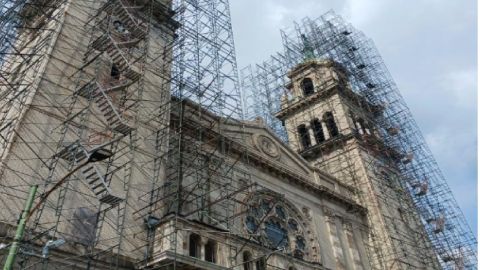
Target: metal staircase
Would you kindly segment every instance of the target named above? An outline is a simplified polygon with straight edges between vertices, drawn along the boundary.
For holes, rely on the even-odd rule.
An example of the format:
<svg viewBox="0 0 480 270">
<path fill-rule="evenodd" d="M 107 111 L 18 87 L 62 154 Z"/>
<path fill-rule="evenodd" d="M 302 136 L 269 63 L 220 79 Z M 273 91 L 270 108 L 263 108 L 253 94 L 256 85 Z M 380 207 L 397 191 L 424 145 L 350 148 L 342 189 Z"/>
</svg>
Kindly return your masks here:
<svg viewBox="0 0 480 270">
<path fill-rule="evenodd" d="M 78 164 L 87 163 L 81 170 L 81 173 L 85 181 L 90 189 L 101 202 L 114 206 L 121 202 L 124 199 L 113 194 L 106 181 L 106 175 L 103 175 L 98 169 L 96 165 L 89 162 L 95 162 L 104 160 L 109 158 L 114 154 L 105 147 L 113 142 L 111 142 L 99 146 L 89 151 L 79 142 L 77 141 L 63 148 L 57 155 L 59 158 Z"/>
<path fill-rule="evenodd" d="M 135 47 L 141 40 L 145 38 L 148 29 L 145 23 L 132 17 L 131 12 L 141 7 L 124 5 L 122 1 L 109 1 L 111 2 L 103 9 L 112 16 L 113 23 L 110 21 L 107 22 L 108 26 L 106 27 L 107 31 L 105 31 L 95 40 L 91 44 L 92 48 L 101 52 L 106 52 L 112 61 L 118 68 L 122 74 L 133 82 L 138 80 L 140 77 L 140 68 L 133 64 L 143 56 L 139 55 L 136 60 L 132 52 Z M 117 27 L 113 25 L 117 23 Z"/>
<path fill-rule="evenodd" d="M 130 63 L 126 50 L 135 46 L 138 42 L 138 40 L 134 40 L 118 41 L 109 33 L 105 33 L 105 34 L 96 39 L 92 44 L 93 48 L 99 51 L 105 51 L 112 61 L 118 68 L 121 73 L 127 78 L 134 82 L 140 78 L 140 68 L 136 66 L 132 63 Z"/>
<path fill-rule="evenodd" d="M 115 108 L 111 100 L 97 83 L 99 93 L 95 97 L 95 102 L 106 119 L 109 126 L 115 131 L 120 133 L 124 135 L 128 135 L 134 128 L 130 127 L 125 121 Z"/>
<path fill-rule="evenodd" d="M 76 92 L 78 95 L 88 99 L 93 99 L 102 113 L 111 129 L 124 135 L 128 135 L 134 128 L 130 127 L 123 118 L 116 108 L 111 99 L 100 84 L 95 80 L 93 80 L 82 87 Z M 117 87 L 113 86 L 112 88 L 114 89 Z"/>
<path fill-rule="evenodd" d="M 145 23 L 132 17 L 131 12 L 134 12 L 135 9 L 142 8 L 135 6 L 131 6 L 124 4 L 125 1 L 118 0 L 116 1 L 110 1 L 109 5 L 105 7 L 105 12 L 111 15 L 116 16 L 118 20 L 122 21 L 133 37 L 139 39 L 143 39 L 147 32 L 147 27 Z M 130 9 L 132 11 L 126 11 Z"/>
<path fill-rule="evenodd" d="M 94 102 L 104 117 L 109 128 L 114 131 L 124 136 L 129 135 L 134 129 L 127 122 L 114 104 L 109 94 L 126 88 L 138 80 L 141 76 L 139 67 L 135 65 L 136 59 L 134 55 L 135 48 L 146 35 L 148 28 L 146 24 L 139 19 L 134 18 L 131 13 L 140 7 L 129 5 L 120 0 L 115 0 L 107 3 L 103 9 L 111 19 L 107 20 L 107 26 L 98 38 L 94 39 L 91 43 L 91 48 L 100 52 L 106 53 L 120 74 L 119 78 L 109 78 L 106 83 L 100 78 L 94 78 L 76 90 L 74 95 L 80 96 Z M 111 158 L 114 154 L 104 147 L 114 142 L 114 140 L 89 151 L 78 141 L 65 147 L 56 155 L 60 158 L 76 164 L 86 163 L 81 169 L 81 173 L 89 188 L 101 202 L 114 206 L 119 204 L 123 199 L 113 194 L 109 186 L 107 177 L 113 173 L 102 173 L 97 165 L 90 163 Z"/>
<path fill-rule="evenodd" d="M 141 77 L 140 68 L 134 65 L 136 60 L 132 53 L 137 45 L 146 35 L 148 29 L 146 25 L 139 20 L 135 19 L 131 14 L 138 7 L 125 5 L 123 1 L 118 0 L 107 3 L 103 10 L 112 18 L 108 23 L 107 31 L 105 31 L 91 43 L 91 48 L 107 54 L 121 75 L 121 79 L 108 79 L 106 83 L 96 77 L 76 90 L 74 95 L 80 96 L 94 102 L 104 117 L 110 129 L 124 136 L 129 135 L 134 129 L 127 122 L 114 104 L 109 94 L 124 89 L 135 82 Z M 90 189 L 101 202 L 114 206 L 118 205 L 123 199 L 113 194 L 109 186 L 108 178 L 112 173 L 102 173 L 97 165 L 90 163 L 111 158 L 114 154 L 105 148 L 117 140 L 114 140 L 88 151 L 78 140 L 62 149 L 57 155 L 60 158 L 76 164 L 86 163 L 81 169 L 81 174 Z"/>
<path fill-rule="evenodd" d="M 119 197 L 112 194 L 112 192 L 105 181 L 105 179 L 101 173 L 98 170 L 95 165 L 89 164 L 82 169 L 82 173 L 86 180 L 90 188 L 100 201 L 112 205 L 116 205 L 122 201 L 123 199 Z"/>
</svg>

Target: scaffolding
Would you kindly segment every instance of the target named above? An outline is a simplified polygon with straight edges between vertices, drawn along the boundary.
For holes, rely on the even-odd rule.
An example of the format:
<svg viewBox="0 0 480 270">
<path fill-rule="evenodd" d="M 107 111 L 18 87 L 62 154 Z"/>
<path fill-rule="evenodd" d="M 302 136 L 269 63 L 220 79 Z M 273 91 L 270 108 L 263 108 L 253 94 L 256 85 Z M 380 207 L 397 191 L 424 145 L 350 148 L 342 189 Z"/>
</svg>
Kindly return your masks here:
<svg viewBox="0 0 480 270">
<path fill-rule="evenodd" d="M 286 49 L 252 71 L 244 70 L 241 83 L 259 96 L 242 95 L 239 87 L 228 1 L 224 0 L 77 0 L 5 1 L 1 2 L 0 87 L 0 201 L 5 207 L 0 208 L 0 240 L 8 245 L 31 184 L 40 186 L 17 259 L 19 269 L 64 269 L 68 267 L 86 269 L 177 269 L 193 267 L 211 268 L 212 257 L 203 260 L 183 254 L 188 235 L 215 241 L 229 268 L 240 268 L 245 250 L 252 247 L 257 251 L 250 259 L 260 266 L 273 266 L 269 259 L 282 253 L 286 261 L 318 263 L 316 256 L 299 259 L 297 250 L 276 250 L 269 247 L 258 231 L 274 208 L 295 209 L 280 194 L 258 183 L 248 167 L 265 161 L 245 148 L 244 117 L 260 116 L 286 141 L 286 132 L 272 115 L 281 109 L 280 102 L 289 69 L 302 60 L 301 34 L 306 33 L 318 56 L 329 55 L 348 69 L 354 90 L 373 104 L 389 105 L 380 123 L 386 128 L 382 134 L 391 146 L 404 153 L 402 167 L 403 188 L 416 196 L 391 194 L 407 207 L 414 201 L 421 214 L 430 240 L 445 267 L 471 267 L 476 257 L 473 238 L 443 180 L 415 127 L 381 62 L 362 34 L 342 22 L 336 15 L 328 14 L 316 21 L 305 20 L 291 33 L 282 32 Z M 319 168 L 355 185 L 358 172 L 348 155 L 340 155 L 342 168 L 326 161 Z M 386 268 L 379 245 L 386 237 L 368 231 L 374 241 L 369 255 L 376 268 Z M 424 240 L 421 232 L 405 229 L 397 235 L 412 245 Z M 263 205 L 260 222 L 246 232 L 247 216 L 257 211 Z M 353 43 L 363 54 L 353 57 L 342 50 Z M 327 192 L 307 182 L 302 183 L 319 192 Z M 275 168 L 283 174 L 289 174 L 288 170 Z M 358 211 L 356 204 L 342 197 Z M 404 211 L 410 215 L 416 216 L 416 211 Z M 364 72 L 352 72 L 356 66 Z M 418 256 L 428 257 L 428 250 Z"/>
<path fill-rule="evenodd" d="M 376 192 L 378 207 L 395 201 L 400 213 L 382 214 L 381 218 L 387 224 L 392 224 L 389 233 L 397 237 L 387 237 L 380 231 L 370 230 L 372 263 L 378 269 L 385 269 L 397 264 L 403 265 L 404 269 L 416 269 L 417 265 L 408 265 L 408 260 L 416 260 L 421 264 L 436 268 L 439 263 L 443 269 L 476 269 L 477 263 L 476 240 L 469 227 L 407 106 L 372 41 L 332 11 L 330 11 L 316 19 L 306 18 L 294 24 L 292 28 L 281 31 L 284 50 L 272 56 L 262 63 L 240 70 L 241 87 L 245 93 L 244 100 L 247 118 L 263 117 L 268 125 L 281 138 L 288 141 L 288 134 L 298 133 L 298 130 L 287 130 L 282 121 L 277 118 L 282 110 L 281 101 L 290 102 L 291 97 L 286 88 L 289 84 L 288 72 L 300 63 L 309 61 L 306 51 L 310 49 L 318 60 L 335 61 L 348 77 L 348 88 L 355 93 L 351 99 L 355 105 L 349 107 L 355 114 L 354 107 L 371 113 L 369 118 L 364 120 L 370 124 L 360 123 L 360 119 L 351 119 L 356 126 L 351 132 L 366 147 L 366 151 L 381 157 L 382 162 L 373 158 L 366 162 L 372 171 L 382 167 L 396 168 L 399 172 L 397 180 L 391 181 L 388 176 L 372 173 L 371 178 L 381 190 Z M 335 144 L 341 145 L 338 155 L 329 154 L 329 160 L 320 158 L 317 164 L 321 169 L 347 182 L 360 190 L 357 199 L 370 210 L 374 205 L 363 198 L 367 194 L 360 191 L 369 184 L 361 181 L 361 171 L 350 161 L 356 159 L 352 149 L 341 137 L 337 137 Z M 420 224 L 423 229 L 418 229 L 414 225 L 409 228 L 399 228 L 402 219 L 409 219 Z M 387 254 L 378 248 L 382 242 L 391 242 L 395 254 Z M 324 157 L 329 150 L 328 142 L 324 142 L 314 149 Z M 333 104 L 326 104 L 332 112 L 345 109 Z M 370 223 L 375 222 L 375 214 L 369 213 Z M 305 149 L 301 154 L 308 159 L 309 153 Z M 416 246 L 424 248 L 413 254 Z M 305 121 L 312 119 L 311 116 L 305 116 Z"/>
<path fill-rule="evenodd" d="M 40 0 L 1 1 L 0 142 L 0 199 L 6 207 L 0 211 L 0 230 L 2 242 L 8 243 L 30 185 L 39 185 L 38 195 L 17 260 L 19 269 L 64 269 L 69 266 L 87 269 L 130 269 L 137 267 L 148 269 L 177 269 L 185 264 L 178 252 L 180 233 L 191 230 L 183 227 L 192 223 L 198 235 L 213 234 L 221 243 L 225 234 L 252 240 L 238 225 L 252 205 L 245 198 L 254 192 L 270 193 L 272 206 L 280 197 L 251 180 L 248 170 L 237 166 L 238 162 L 249 163 L 245 148 L 223 134 L 223 126 L 227 123 L 242 126 L 243 116 L 228 1 L 216 0 L 135 1 L 123 0 L 90 1 Z M 157 243 L 167 243 L 176 256 L 161 262 L 156 259 Z M 229 265 L 235 265 L 241 251 L 226 242 L 232 261 Z M 242 141 L 242 131 L 235 135 Z"/>
</svg>

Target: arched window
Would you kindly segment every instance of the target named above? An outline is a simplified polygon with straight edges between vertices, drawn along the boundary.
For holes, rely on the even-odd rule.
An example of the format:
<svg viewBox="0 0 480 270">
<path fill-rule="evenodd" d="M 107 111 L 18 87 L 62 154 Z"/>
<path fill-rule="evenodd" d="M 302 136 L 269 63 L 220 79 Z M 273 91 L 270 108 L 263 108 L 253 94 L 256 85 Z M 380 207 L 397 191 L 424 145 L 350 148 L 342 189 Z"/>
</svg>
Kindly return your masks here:
<svg viewBox="0 0 480 270">
<path fill-rule="evenodd" d="M 306 243 L 306 241 L 304 237 L 299 235 L 297 237 L 296 235 L 295 244 L 294 257 L 301 259 L 302 259 L 305 253 Z"/>
<path fill-rule="evenodd" d="M 120 71 L 116 65 L 114 63 L 111 68 L 111 71 L 110 75 L 112 79 L 119 80 L 120 78 Z"/>
<path fill-rule="evenodd" d="M 357 128 L 359 132 L 361 135 L 366 134 L 370 135 L 370 131 L 369 128 L 368 123 L 361 118 L 358 118 L 357 120 L 358 126 Z"/>
<path fill-rule="evenodd" d="M 311 141 L 310 139 L 308 130 L 305 125 L 301 125 L 297 127 L 298 132 L 300 141 L 303 148 L 304 149 L 305 149 L 311 146 Z"/>
<path fill-rule="evenodd" d="M 308 96 L 314 93 L 314 86 L 312 80 L 309 78 L 304 78 L 301 83 L 301 86 L 304 96 Z"/>
<path fill-rule="evenodd" d="M 314 134 L 316 141 L 318 144 L 324 141 L 325 141 L 325 139 L 321 123 L 318 119 L 314 119 L 311 123 L 312 129 L 313 127 Z"/>
<path fill-rule="evenodd" d="M 208 240 L 207 244 L 205 246 L 205 260 L 208 262 L 216 263 L 216 251 L 217 247 L 216 242 L 212 240 Z"/>
<path fill-rule="evenodd" d="M 266 262 L 265 257 L 262 257 L 256 261 L 256 270 L 266 270 Z"/>
<path fill-rule="evenodd" d="M 248 251 L 244 251 L 243 254 L 243 269 L 246 270 L 253 270 L 253 265 L 252 258 L 253 260 L 252 254 Z"/>
<path fill-rule="evenodd" d="M 200 258 L 200 236 L 199 236 L 195 234 L 191 234 L 189 237 L 189 254 L 191 257 Z"/>
<path fill-rule="evenodd" d="M 334 137 L 338 135 L 339 135 L 338 129 L 336 124 L 332 113 L 331 112 L 327 112 L 323 115 L 323 119 L 327 127 L 330 137 Z"/>
</svg>

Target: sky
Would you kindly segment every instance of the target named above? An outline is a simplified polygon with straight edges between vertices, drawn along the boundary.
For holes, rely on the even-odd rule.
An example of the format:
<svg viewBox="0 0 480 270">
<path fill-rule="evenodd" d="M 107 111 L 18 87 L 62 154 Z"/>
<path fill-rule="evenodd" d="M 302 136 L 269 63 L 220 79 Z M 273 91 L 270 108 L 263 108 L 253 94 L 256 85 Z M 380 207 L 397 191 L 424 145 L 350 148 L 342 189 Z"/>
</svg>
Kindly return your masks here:
<svg viewBox="0 0 480 270">
<path fill-rule="evenodd" d="M 271 54 L 282 50 L 280 29 L 288 28 L 304 17 L 316 18 L 329 10 L 333 10 L 368 36 L 373 39 L 388 68 L 420 128 L 473 232 L 477 234 L 477 88 L 477 8 L 475 0 L 409 0 L 230 0 L 232 23 L 234 34 L 238 65 L 240 69 L 249 64 L 255 64 L 267 59 Z"/>
</svg>

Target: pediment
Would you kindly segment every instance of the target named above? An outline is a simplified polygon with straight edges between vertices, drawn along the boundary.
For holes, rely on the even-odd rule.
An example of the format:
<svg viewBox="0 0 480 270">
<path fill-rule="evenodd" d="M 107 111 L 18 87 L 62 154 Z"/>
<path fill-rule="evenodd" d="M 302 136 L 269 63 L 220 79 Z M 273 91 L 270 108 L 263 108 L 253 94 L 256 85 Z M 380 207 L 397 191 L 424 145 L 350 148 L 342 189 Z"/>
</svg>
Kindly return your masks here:
<svg viewBox="0 0 480 270">
<path fill-rule="evenodd" d="M 261 123 L 247 121 L 248 122 L 236 123 L 228 123 L 222 126 L 222 133 L 226 136 L 246 146 L 248 150 L 264 158 L 264 162 L 271 163 L 282 167 L 296 173 L 305 178 L 309 178 L 313 180 L 313 171 L 309 164 L 298 154 L 282 141 L 268 128 Z"/>
</svg>

